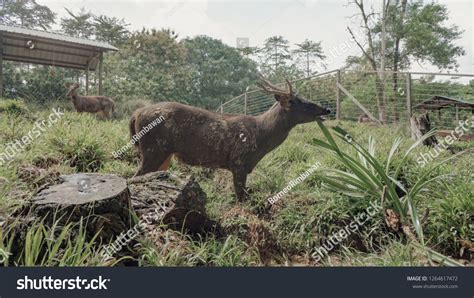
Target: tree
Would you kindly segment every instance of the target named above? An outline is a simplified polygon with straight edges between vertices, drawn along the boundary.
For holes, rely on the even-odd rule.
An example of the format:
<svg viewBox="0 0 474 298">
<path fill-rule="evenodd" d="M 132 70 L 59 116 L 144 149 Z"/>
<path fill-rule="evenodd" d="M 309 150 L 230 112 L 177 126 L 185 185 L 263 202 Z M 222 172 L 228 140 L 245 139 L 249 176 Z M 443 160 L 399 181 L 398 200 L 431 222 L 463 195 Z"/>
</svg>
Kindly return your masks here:
<svg viewBox="0 0 474 298">
<path fill-rule="evenodd" d="M 293 52 L 296 56 L 298 64 L 304 64 L 304 71 L 308 77 L 314 73 L 311 69 L 312 64 L 316 63 L 315 58 L 322 60 L 325 58 L 321 46 L 321 42 L 316 42 L 306 39 L 305 41 L 299 44 L 296 44 L 297 48 Z"/>
<path fill-rule="evenodd" d="M 108 77 L 104 84 L 106 92 L 111 96 L 120 100 L 127 98 L 141 98 L 150 99 L 154 101 L 177 101 L 186 102 L 186 97 L 189 93 L 189 84 L 191 76 L 191 70 L 186 64 L 187 51 L 183 44 L 177 42 L 175 38 L 163 30 L 146 30 L 144 29 L 140 32 L 134 32 L 130 37 L 122 46 L 120 51 L 116 53 L 108 55 L 105 61 L 105 67 Z"/>
<path fill-rule="evenodd" d="M 46 6 L 37 4 L 35 0 L 30 0 L 28 1 L 2 1 L 0 12 L 0 23 L 7 25 L 15 25 L 33 29 L 38 28 L 45 30 L 50 29 L 55 22 L 56 15 Z"/>
<path fill-rule="evenodd" d="M 63 32 L 69 35 L 77 37 L 86 38 L 90 38 L 94 33 L 94 27 L 93 20 L 94 16 L 90 12 L 86 12 L 83 7 L 76 15 L 69 9 L 65 8 L 66 12 L 68 13 L 69 17 L 61 19 L 61 28 Z"/>
<path fill-rule="evenodd" d="M 128 38 L 130 33 L 127 28 L 129 25 L 123 19 L 119 19 L 115 17 L 108 17 L 104 15 L 98 16 L 93 16 L 93 23 L 95 38 L 98 40 L 107 42 L 116 46 L 123 44 Z"/>
<path fill-rule="evenodd" d="M 377 70 L 383 57 L 387 69 L 392 71 L 392 86 L 394 95 L 398 93 L 398 71 L 408 69 L 413 62 L 423 63 L 427 62 L 439 68 L 451 70 L 457 67 L 457 58 L 465 54 L 464 49 L 454 43 L 464 33 L 456 26 L 448 26 L 449 16 L 446 6 L 435 2 L 424 3 L 423 1 L 396 0 L 388 1 L 385 10 L 386 15 L 385 22 L 385 39 L 381 37 L 383 29 L 382 22 L 384 18 L 375 19 L 376 13 L 365 11 L 363 0 L 358 0 L 353 2 L 360 10 L 363 27 L 366 31 L 367 41 L 367 46 L 363 47 L 358 43 L 364 57 L 358 61 L 362 63 L 367 62 L 372 70 Z M 397 96 L 392 98 L 394 118 L 398 120 L 397 101 Z M 382 52 L 382 39 L 386 44 L 386 50 Z M 357 62 L 352 56 L 349 62 Z M 351 35 L 355 38 L 350 28 L 348 28 Z"/>
<path fill-rule="evenodd" d="M 376 72 L 375 80 L 376 88 L 376 99 L 379 116 L 379 120 L 383 123 L 387 123 L 386 105 L 383 82 L 383 73 L 385 69 L 379 69 L 381 59 L 377 59 L 377 54 L 375 42 L 374 29 L 371 23 L 371 18 L 376 14 L 372 13 L 367 13 L 363 0 L 354 0 L 352 3 L 356 5 L 360 12 L 359 16 L 361 17 L 361 25 L 366 34 L 366 38 L 367 48 L 365 48 L 357 38 L 350 27 L 346 27 L 355 42 L 361 50 L 364 56 L 368 61 L 373 71 Z M 384 0 L 383 10 L 387 10 Z M 391 1 L 388 0 L 387 6 Z M 383 17 L 387 14 L 383 13 Z"/>
<path fill-rule="evenodd" d="M 282 67 L 286 66 L 288 62 L 291 58 L 289 48 L 289 43 L 286 39 L 281 36 L 273 36 L 266 39 L 262 51 L 261 51 L 264 56 L 263 58 L 265 66 L 271 68 L 274 73 L 277 73 Z"/>
<path fill-rule="evenodd" d="M 215 109 L 221 102 L 241 94 L 247 87 L 254 83 L 258 73 L 256 63 L 240 54 L 237 49 L 224 44 L 222 41 L 206 36 L 197 36 L 197 37 L 185 39 L 184 44 L 188 53 L 187 64 L 191 66 L 192 72 L 191 87 L 190 94 L 188 98 L 200 106 Z"/>
</svg>

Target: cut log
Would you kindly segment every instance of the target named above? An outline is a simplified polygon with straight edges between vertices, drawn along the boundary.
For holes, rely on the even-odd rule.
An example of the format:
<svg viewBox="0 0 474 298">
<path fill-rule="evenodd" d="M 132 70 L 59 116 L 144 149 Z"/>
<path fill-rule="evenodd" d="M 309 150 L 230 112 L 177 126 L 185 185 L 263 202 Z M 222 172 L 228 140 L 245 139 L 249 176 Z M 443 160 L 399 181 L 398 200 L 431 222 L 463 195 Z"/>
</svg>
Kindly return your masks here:
<svg viewBox="0 0 474 298">
<path fill-rule="evenodd" d="M 128 182 L 132 201 L 132 205 L 135 211 L 147 226 L 155 226 L 161 224 L 165 224 L 169 227 L 179 230 L 186 229 L 192 232 L 197 232 L 206 231 L 215 227 L 215 223 L 208 218 L 205 211 L 206 195 L 197 183 L 189 177 L 181 177 L 165 172 L 156 172 L 132 178 Z"/>
<path fill-rule="evenodd" d="M 77 223 L 82 220 L 87 229 L 88 235 L 91 236 L 100 231 L 99 237 L 106 240 L 110 239 L 114 236 L 129 228 L 131 224 L 130 199 L 130 194 L 125 179 L 114 175 L 91 173 L 76 174 L 60 176 L 61 183 L 51 186 L 40 191 L 32 200 L 31 210 L 34 216 L 44 219 L 45 224 L 50 225 L 57 221 L 61 225 L 65 225 L 69 223 Z"/>
</svg>

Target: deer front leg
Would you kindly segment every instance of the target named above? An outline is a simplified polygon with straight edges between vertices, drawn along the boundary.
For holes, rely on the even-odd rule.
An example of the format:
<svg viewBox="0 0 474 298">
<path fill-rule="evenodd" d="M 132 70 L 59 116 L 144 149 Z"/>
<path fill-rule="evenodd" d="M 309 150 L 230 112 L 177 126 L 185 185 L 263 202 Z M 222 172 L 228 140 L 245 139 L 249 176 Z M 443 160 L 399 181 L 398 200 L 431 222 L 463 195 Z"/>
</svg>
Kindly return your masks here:
<svg viewBox="0 0 474 298">
<path fill-rule="evenodd" d="M 232 171 L 233 175 L 234 188 L 237 200 L 239 201 L 243 201 L 245 199 L 246 195 L 246 184 L 247 174 L 245 171 L 241 170 L 235 170 L 237 171 Z"/>
</svg>

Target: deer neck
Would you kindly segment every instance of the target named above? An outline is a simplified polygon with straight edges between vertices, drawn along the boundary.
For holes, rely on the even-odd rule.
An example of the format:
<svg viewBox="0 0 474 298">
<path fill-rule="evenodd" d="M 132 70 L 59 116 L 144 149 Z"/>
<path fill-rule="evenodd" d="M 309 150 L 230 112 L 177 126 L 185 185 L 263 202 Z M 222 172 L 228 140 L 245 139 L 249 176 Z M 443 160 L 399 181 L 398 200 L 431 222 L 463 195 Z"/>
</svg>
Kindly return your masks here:
<svg viewBox="0 0 474 298">
<path fill-rule="evenodd" d="M 269 152 L 281 144 L 287 137 L 292 128 L 295 126 L 288 118 L 287 114 L 279 104 L 269 110 L 263 114 L 256 117 L 257 127 L 257 147 L 263 149 L 263 153 L 267 153 Z"/>
<path fill-rule="evenodd" d="M 79 97 L 76 92 L 73 92 L 70 96 L 71 99 L 74 105 L 76 106 L 78 102 L 79 98 Z"/>
</svg>

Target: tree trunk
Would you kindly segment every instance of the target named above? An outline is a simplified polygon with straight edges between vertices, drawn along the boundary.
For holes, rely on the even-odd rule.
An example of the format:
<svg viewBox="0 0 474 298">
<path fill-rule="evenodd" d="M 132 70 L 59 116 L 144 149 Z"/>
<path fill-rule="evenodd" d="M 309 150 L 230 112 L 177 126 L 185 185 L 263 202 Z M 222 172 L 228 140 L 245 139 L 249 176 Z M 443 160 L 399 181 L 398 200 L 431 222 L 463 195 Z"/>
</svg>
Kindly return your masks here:
<svg viewBox="0 0 474 298">
<path fill-rule="evenodd" d="M 180 231 L 184 228 L 193 232 L 207 231 L 215 226 L 214 222 L 208 219 L 205 208 L 206 199 L 206 195 L 197 183 L 189 177 L 181 177 L 165 172 L 156 172 L 132 178 L 128 180 L 132 201 L 132 205 L 135 211 L 144 222 L 149 225 L 158 225 L 163 223 L 176 230 Z"/>
<path fill-rule="evenodd" d="M 418 119 L 415 115 L 410 118 L 410 123 L 411 135 L 412 139 L 416 141 L 420 139 L 425 134 L 431 130 L 430 121 L 429 123 L 429 118 L 424 115 L 421 115 Z M 434 146 L 438 144 L 438 142 L 435 136 L 431 136 L 423 141 L 423 145 L 428 146 Z"/>
<path fill-rule="evenodd" d="M 114 175 L 90 173 L 81 173 L 61 176 L 62 182 L 59 184 L 53 185 L 40 191 L 32 200 L 31 210 L 35 217 L 43 219 L 45 224 L 50 226 L 59 221 L 59 225 L 65 225 L 72 222 L 75 223 L 82 221 L 86 227 L 87 233 L 90 237 L 99 232 L 99 237 L 107 241 L 116 235 L 129 228 L 131 223 L 130 202 L 130 194 L 125 179 Z"/>
<path fill-rule="evenodd" d="M 401 32 L 397 31 L 403 29 L 397 27 L 395 34 L 396 34 L 394 51 L 393 56 L 394 56 L 393 61 L 393 72 L 392 76 L 393 88 L 393 112 L 395 121 L 399 121 L 399 114 L 397 105 L 398 99 L 397 101 L 398 87 L 398 76 L 397 72 L 399 68 L 400 52 L 400 42 L 402 37 Z M 407 4 L 407 0 L 403 0 L 401 4 L 401 9 L 402 9 L 399 22 L 396 20 L 396 16 L 394 16 L 395 21 L 394 19 L 393 23 L 403 26 L 404 19 L 406 11 Z"/>
</svg>

